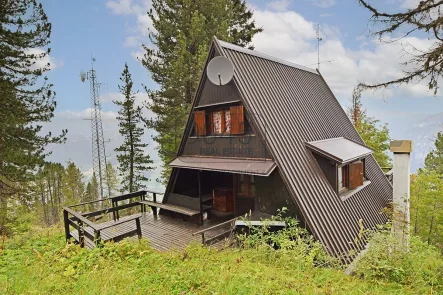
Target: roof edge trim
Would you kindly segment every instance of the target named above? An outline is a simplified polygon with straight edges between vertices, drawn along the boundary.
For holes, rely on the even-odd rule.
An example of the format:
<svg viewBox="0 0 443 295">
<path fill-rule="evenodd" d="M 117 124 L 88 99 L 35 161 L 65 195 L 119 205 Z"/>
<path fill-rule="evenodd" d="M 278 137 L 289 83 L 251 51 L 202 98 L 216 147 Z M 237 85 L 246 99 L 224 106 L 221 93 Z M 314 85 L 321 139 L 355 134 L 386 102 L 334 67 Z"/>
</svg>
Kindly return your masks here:
<svg viewBox="0 0 443 295">
<path fill-rule="evenodd" d="M 292 67 L 309 72 L 314 74 L 319 75 L 319 74 L 316 70 L 300 65 L 294 63 L 278 58 L 262 53 L 242 47 L 223 41 L 215 38 L 214 40 L 222 47 L 228 49 L 240 52 L 269 60 L 285 65 Z"/>
</svg>

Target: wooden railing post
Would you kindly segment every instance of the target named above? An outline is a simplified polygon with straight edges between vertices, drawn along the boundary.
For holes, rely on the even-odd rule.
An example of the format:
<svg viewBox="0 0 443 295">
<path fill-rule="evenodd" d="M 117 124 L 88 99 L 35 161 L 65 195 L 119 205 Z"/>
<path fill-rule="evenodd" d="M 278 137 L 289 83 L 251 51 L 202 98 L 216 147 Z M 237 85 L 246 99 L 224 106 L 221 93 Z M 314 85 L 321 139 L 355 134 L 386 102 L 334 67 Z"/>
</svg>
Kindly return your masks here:
<svg viewBox="0 0 443 295">
<path fill-rule="evenodd" d="M 153 215 L 156 216 L 157 216 L 158 212 L 157 213 L 157 208 L 155 207 L 153 208 L 151 207 L 153 211 Z M 157 198 L 156 193 L 153 193 L 153 202 L 155 203 L 157 202 Z"/>
<path fill-rule="evenodd" d="M 135 220 L 136 224 L 136 228 L 138 239 L 141 239 L 142 237 L 141 227 L 140 222 L 140 218 L 136 218 Z"/>
<path fill-rule="evenodd" d="M 96 246 L 100 246 L 101 244 L 101 235 L 100 230 L 96 230 L 94 233 L 94 241 Z"/>
<path fill-rule="evenodd" d="M 198 172 L 198 185 L 199 203 L 200 219 L 199 224 L 202 225 L 203 225 L 203 209 L 201 187 L 201 182 L 200 175 L 201 171 L 199 169 Z"/>
<path fill-rule="evenodd" d="M 69 213 L 65 210 L 63 210 L 64 220 L 65 236 L 67 243 L 70 239 L 71 235 L 70 235 L 69 218 Z"/>
<path fill-rule="evenodd" d="M 84 242 L 85 237 L 83 225 L 83 222 L 79 220 L 78 223 L 79 227 L 78 231 L 79 237 L 79 241 L 80 247 L 82 247 L 83 248 L 85 243 Z"/>
<path fill-rule="evenodd" d="M 204 232 L 200 235 L 202 235 L 202 245 L 205 245 L 205 233 Z"/>
<path fill-rule="evenodd" d="M 113 213 L 113 219 L 115 222 L 116 218 L 116 212 L 115 211 L 111 212 Z M 112 208 L 116 207 L 115 206 L 114 200 L 111 200 Z"/>
</svg>

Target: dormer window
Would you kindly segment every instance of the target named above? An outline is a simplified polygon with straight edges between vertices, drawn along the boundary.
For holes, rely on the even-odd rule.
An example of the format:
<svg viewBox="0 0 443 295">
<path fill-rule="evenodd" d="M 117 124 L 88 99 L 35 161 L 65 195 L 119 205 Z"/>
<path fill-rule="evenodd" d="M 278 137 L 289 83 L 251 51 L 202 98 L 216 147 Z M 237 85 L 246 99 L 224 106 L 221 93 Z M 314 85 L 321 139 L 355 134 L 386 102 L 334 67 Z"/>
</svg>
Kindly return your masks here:
<svg viewBox="0 0 443 295">
<path fill-rule="evenodd" d="M 359 187 L 363 185 L 364 181 L 366 180 L 365 175 L 365 163 L 364 159 L 355 161 L 349 164 L 343 165 L 338 166 L 338 192 L 342 192 L 348 189 L 354 189 Z"/>
<path fill-rule="evenodd" d="M 306 143 L 307 147 L 313 152 L 316 159 L 329 181 L 333 188 L 343 200 L 360 190 L 370 183 L 365 174 L 365 158 L 371 154 L 372 150 L 360 144 L 344 138 L 335 138 L 325 140 Z"/>
</svg>

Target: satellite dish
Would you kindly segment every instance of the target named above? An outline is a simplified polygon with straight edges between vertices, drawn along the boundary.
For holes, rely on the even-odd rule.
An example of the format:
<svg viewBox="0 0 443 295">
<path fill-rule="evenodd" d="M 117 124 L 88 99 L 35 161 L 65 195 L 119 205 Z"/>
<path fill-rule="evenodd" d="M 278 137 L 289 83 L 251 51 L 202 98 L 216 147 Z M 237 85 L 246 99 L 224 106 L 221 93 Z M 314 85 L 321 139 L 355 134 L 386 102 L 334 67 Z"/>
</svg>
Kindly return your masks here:
<svg viewBox="0 0 443 295">
<path fill-rule="evenodd" d="M 207 67 L 207 75 L 209 79 L 213 84 L 220 85 L 224 85 L 228 83 L 232 80 L 234 73 L 234 68 L 232 62 L 225 57 L 219 56 L 212 59 L 209 63 Z"/>
<path fill-rule="evenodd" d="M 82 82 L 85 82 L 86 78 L 86 73 L 82 70 L 80 73 L 80 77 Z"/>
</svg>

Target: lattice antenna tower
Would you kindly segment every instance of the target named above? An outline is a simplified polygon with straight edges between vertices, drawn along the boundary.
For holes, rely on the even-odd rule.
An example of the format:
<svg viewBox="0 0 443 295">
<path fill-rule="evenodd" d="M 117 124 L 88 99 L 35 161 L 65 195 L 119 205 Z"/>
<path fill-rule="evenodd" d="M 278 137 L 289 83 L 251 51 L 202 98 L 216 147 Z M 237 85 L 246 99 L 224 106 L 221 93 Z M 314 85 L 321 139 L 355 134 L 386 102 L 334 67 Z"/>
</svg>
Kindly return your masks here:
<svg viewBox="0 0 443 295">
<path fill-rule="evenodd" d="M 99 97 L 99 91 L 100 85 L 97 81 L 96 71 L 94 69 L 95 58 L 91 58 L 91 68 L 87 73 L 82 72 L 80 74 L 82 82 L 89 79 L 90 85 L 91 112 L 91 116 L 92 146 L 93 166 L 93 170 L 97 178 L 98 178 L 100 198 L 103 200 L 105 196 L 109 196 L 109 183 L 106 168 L 106 154 L 103 133 L 103 129 L 101 115 L 101 105 Z"/>
</svg>

